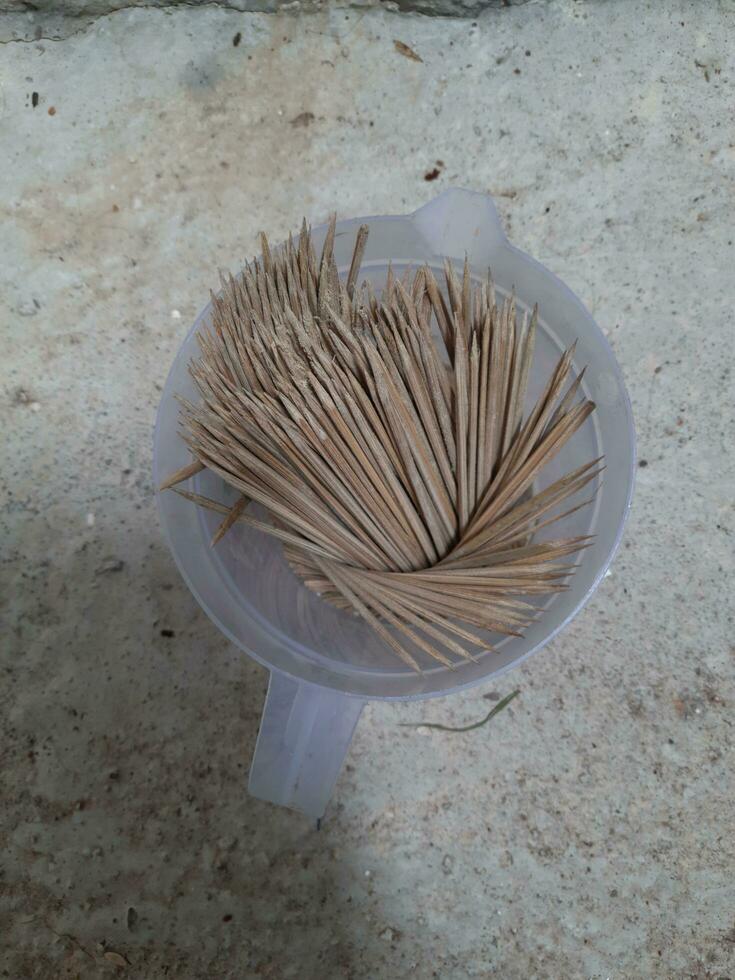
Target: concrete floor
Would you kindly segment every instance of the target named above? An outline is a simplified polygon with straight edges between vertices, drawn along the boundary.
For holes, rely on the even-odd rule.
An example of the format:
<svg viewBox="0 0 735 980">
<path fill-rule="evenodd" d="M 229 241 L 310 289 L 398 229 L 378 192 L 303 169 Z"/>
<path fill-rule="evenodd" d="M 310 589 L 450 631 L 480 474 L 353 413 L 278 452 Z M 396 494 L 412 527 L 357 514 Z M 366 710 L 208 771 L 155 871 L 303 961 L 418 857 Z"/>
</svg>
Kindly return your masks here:
<svg viewBox="0 0 735 980">
<path fill-rule="evenodd" d="M 304 18 L 243 14 L 218 7 L 123 11 L 70 30 L 68 39 L 0 44 L 2 359 L 2 665 L 0 977 L 271 978 L 722 978 L 735 976 L 733 745 L 733 351 L 735 9 L 731 2 L 552 2 L 489 11 L 475 22 L 343 9 Z M 170 361 L 222 265 L 236 269 L 264 227 L 278 240 L 302 218 L 411 210 L 450 184 L 493 192 L 513 240 L 568 281 L 607 331 L 628 380 L 639 432 L 639 485 L 623 548 L 594 599 L 557 642 L 502 681 L 443 701 L 368 706 L 320 833 L 298 815 L 246 797 L 245 786 L 267 675 L 219 636 L 181 582 L 157 527 L 150 476 L 152 420 Z M 400 721 L 473 721 L 516 685 L 522 695 L 489 726 L 463 736 L 399 728 Z M 395 38 L 413 47 L 423 64 L 398 54 Z"/>
</svg>

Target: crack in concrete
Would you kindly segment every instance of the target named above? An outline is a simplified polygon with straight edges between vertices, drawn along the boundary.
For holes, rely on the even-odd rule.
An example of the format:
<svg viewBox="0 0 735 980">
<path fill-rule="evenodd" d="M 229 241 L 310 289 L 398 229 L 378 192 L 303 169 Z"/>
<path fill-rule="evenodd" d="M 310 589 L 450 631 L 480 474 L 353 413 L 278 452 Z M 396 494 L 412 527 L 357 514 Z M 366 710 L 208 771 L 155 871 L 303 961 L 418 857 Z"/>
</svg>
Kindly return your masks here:
<svg viewBox="0 0 735 980">
<path fill-rule="evenodd" d="M 46 41 L 52 42 L 63 41 L 83 33 L 98 20 L 110 15 L 105 14 L 91 19 L 83 27 L 64 35 L 57 35 L 51 36 L 43 35 L 35 36 L 31 38 L 20 37 L 4 39 L 0 38 L 0 45 L 19 44 L 37 44 Z"/>
<path fill-rule="evenodd" d="M 175 0 L 175 2 L 164 4 L 130 3 L 95 15 L 78 13 L 64 14 L 64 19 L 75 20 L 84 20 L 83 26 L 64 34 L 0 39 L 0 45 L 15 44 L 37 44 L 45 41 L 50 42 L 57 42 L 66 40 L 85 33 L 98 22 L 122 12 L 129 10 L 156 10 L 167 12 L 182 8 L 202 8 L 214 7 L 244 13 L 242 7 L 222 0 L 203 0 L 203 2 L 185 2 L 185 0 Z M 9 12 L 0 10 L 0 19 L 3 13 Z"/>
<path fill-rule="evenodd" d="M 273 14 L 277 12 L 294 13 L 308 13 L 320 8 L 319 0 L 305 6 L 298 2 L 284 4 L 274 10 L 249 9 L 244 1 L 229 3 L 225 0 L 174 0 L 170 3 L 129 3 L 95 14 L 87 14 L 79 12 L 63 12 L 63 19 L 84 21 L 82 26 L 63 34 L 24 37 L 0 38 L 0 45 L 17 44 L 37 44 L 43 42 L 60 42 L 84 34 L 99 21 L 127 10 L 157 10 L 169 12 L 182 8 L 218 8 L 243 13 Z M 386 9 L 394 13 L 415 13 L 439 16 L 452 16 L 458 19 L 476 16 L 483 7 L 506 8 L 525 5 L 533 0 L 479 0 L 459 11 L 442 9 L 440 3 L 432 4 L 424 0 L 394 0 L 390 4 L 377 0 L 374 9 Z M 3 14 L 16 14 L 14 11 L 0 10 L 0 20 Z M 354 7 L 364 9 L 364 3 L 355 2 Z M 445 6 L 455 7 L 450 0 Z M 39 10 L 26 12 L 41 14 Z"/>
</svg>

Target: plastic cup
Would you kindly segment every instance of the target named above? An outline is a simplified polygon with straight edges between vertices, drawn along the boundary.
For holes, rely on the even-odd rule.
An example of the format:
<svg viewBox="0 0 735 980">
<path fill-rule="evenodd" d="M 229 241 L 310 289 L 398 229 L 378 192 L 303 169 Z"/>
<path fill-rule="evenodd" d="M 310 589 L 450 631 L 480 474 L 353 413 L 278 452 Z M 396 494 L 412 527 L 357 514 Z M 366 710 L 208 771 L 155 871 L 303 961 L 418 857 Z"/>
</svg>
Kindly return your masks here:
<svg viewBox="0 0 735 980">
<path fill-rule="evenodd" d="M 496 649 L 450 669 L 424 659 L 420 674 L 405 666 L 361 618 L 333 607 L 304 587 L 287 564 L 278 540 L 242 524 L 235 526 L 214 550 L 209 543 L 220 518 L 170 491 L 158 494 L 160 517 L 170 547 L 180 571 L 195 597 L 220 630 L 235 644 L 270 670 L 271 677 L 249 780 L 249 793 L 319 818 L 324 812 L 363 706 L 368 699 L 418 699 L 453 693 L 505 672 L 541 648 L 575 616 L 596 589 L 618 546 L 631 500 L 635 454 L 632 415 L 622 376 L 608 343 L 585 307 L 558 278 L 507 241 L 491 197 L 456 189 L 447 191 L 412 214 L 354 219 L 338 223 L 334 253 L 341 272 L 347 273 L 356 230 L 364 222 L 371 228 L 361 274 L 379 289 L 384 285 L 389 260 L 396 273 L 427 263 L 440 273 L 445 257 L 461 264 L 467 254 L 473 275 L 484 276 L 491 267 L 499 298 L 515 289 L 519 311 L 540 305 L 539 329 L 529 387 L 529 401 L 537 394 L 563 350 L 577 339 L 574 368 L 588 365 L 582 387 L 598 409 L 538 477 L 539 489 L 585 462 L 604 455 L 606 467 L 595 501 L 547 530 L 548 536 L 595 535 L 592 545 L 581 554 L 568 590 L 545 600 L 543 614 L 528 627 L 523 638 L 492 638 Z M 189 361 L 199 353 L 194 333 L 209 321 L 209 304 L 197 319 L 174 360 L 161 399 L 154 439 L 154 477 L 156 486 L 191 459 L 179 433 L 176 394 L 195 400 L 198 396 L 188 372 Z M 228 502 L 237 497 L 219 478 L 206 471 L 189 481 L 189 489 Z M 326 228 L 314 230 L 315 248 L 321 248 Z"/>
</svg>

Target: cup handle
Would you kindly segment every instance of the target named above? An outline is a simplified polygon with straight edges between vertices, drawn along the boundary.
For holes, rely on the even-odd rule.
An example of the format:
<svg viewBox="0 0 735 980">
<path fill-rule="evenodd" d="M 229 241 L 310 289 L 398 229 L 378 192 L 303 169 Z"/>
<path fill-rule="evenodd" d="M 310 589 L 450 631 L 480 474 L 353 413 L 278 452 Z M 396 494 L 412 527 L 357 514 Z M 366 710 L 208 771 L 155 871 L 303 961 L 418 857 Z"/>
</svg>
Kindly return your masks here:
<svg viewBox="0 0 735 980">
<path fill-rule="evenodd" d="M 326 688 L 293 679 L 277 671 L 272 670 L 255 751 L 250 771 L 248 789 L 252 796 L 298 810 L 312 818 L 321 818 L 330 797 L 365 702 L 361 699 L 347 696 Z"/>
<path fill-rule="evenodd" d="M 479 269 L 490 266 L 497 251 L 507 245 L 508 241 L 492 197 L 486 194 L 457 188 L 449 188 L 412 214 L 411 219 L 435 256 L 444 256 L 463 261 L 466 254 L 471 265 Z"/>
</svg>

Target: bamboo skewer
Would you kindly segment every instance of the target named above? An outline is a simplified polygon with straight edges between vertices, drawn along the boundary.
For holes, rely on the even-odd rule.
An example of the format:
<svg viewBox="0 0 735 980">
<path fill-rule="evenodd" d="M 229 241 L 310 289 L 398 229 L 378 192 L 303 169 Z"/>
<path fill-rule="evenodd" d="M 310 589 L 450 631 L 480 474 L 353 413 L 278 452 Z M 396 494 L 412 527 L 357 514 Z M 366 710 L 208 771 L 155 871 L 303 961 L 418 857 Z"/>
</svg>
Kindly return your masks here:
<svg viewBox="0 0 735 980">
<path fill-rule="evenodd" d="M 399 280 L 390 266 L 382 297 L 358 282 L 369 230 L 359 228 L 346 281 L 341 283 L 333 254 L 337 219 L 332 218 L 318 259 L 305 221 L 298 236 L 276 251 L 261 236 L 261 259 L 248 264 L 240 277 L 221 277 L 221 294 L 212 296 L 211 326 L 198 334 L 200 355 L 189 367 L 202 401 L 195 405 L 181 401 L 182 434 L 194 458 L 160 485 L 223 517 L 210 542 L 216 547 L 234 526 L 244 524 L 278 538 L 294 571 L 326 600 L 361 615 L 408 668 L 419 671 L 422 656 L 446 669 L 492 646 L 482 631 L 516 636 L 540 614 L 533 600 L 565 590 L 575 559 L 591 542 L 585 535 L 542 541 L 536 535 L 590 503 L 580 492 L 600 485 L 601 460 L 591 461 L 534 493 L 536 476 L 585 422 L 595 406 L 583 396 L 582 373 L 572 375 L 574 348 L 564 352 L 525 420 L 524 406 L 538 323 L 537 308 L 518 323 L 515 295 L 498 302 L 491 277 L 475 285 L 467 260 L 459 274 L 448 260 L 444 267 L 444 291 L 428 266 Z M 180 486 L 208 467 L 241 494 L 230 507 Z M 271 520 L 258 520 L 247 512 L 251 499 L 266 507 Z"/>
</svg>

